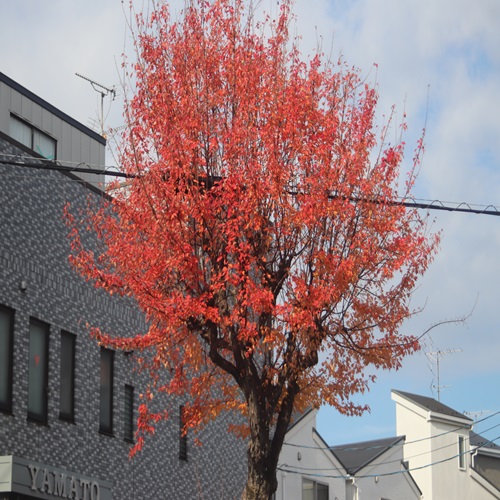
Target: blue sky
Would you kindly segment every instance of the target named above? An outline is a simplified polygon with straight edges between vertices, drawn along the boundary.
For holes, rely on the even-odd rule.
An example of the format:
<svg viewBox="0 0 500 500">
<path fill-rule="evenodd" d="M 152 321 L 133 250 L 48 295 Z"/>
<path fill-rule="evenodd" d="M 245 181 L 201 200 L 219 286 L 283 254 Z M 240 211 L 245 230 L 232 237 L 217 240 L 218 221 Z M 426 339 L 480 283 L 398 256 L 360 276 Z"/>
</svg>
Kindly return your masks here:
<svg viewBox="0 0 500 500">
<path fill-rule="evenodd" d="M 301 47 L 306 54 L 314 49 L 320 36 L 324 49 L 335 58 L 341 53 L 349 64 L 358 67 L 372 82 L 376 81 L 380 94 L 379 113 L 387 115 L 394 103 L 399 117 L 405 109 L 408 118 L 407 159 L 411 160 L 416 138 L 426 125 L 426 150 L 415 192 L 417 198 L 500 206 L 500 29 L 500 2 L 496 0 L 329 0 L 296 0 L 296 32 L 302 36 Z M 425 352 L 458 349 L 462 351 L 443 356 L 440 361 L 441 400 L 459 411 L 482 412 L 480 418 L 500 409 L 500 320 L 500 217 L 440 212 L 430 212 L 435 228 L 444 230 L 440 252 L 414 294 L 414 307 L 425 306 L 422 313 L 403 326 L 404 330 L 418 335 L 437 322 L 473 313 L 465 325 L 449 325 L 436 328 L 426 337 L 423 351 L 404 361 L 403 368 L 397 372 L 380 373 L 370 392 L 356 399 L 371 405 L 371 413 L 359 418 L 341 417 L 329 408 L 321 408 L 318 419 L 318 430 L 329 444 L 338 444 L 395 435 L 395 410 L 389 394 L 392 388 L 436 397 L 435 380 Z M 118 0 L 87 0 L 83 2 L 24 0 L 0 0 L 0 13 L 4 22 L 0 35 L 0 70 L 79 121 L 92 126 L 99 114 L 99 96 L 88 83 L 75 76 L 76 71 L 107 86 L 120 86 L 121 55 L 129 46 L 123 3 Z M 107 127 L 120 127 L 123 103 L 120 94 L 112 103 L 106 101 Z M 499 416 L 476 428 L 480 432 L 500 421 Z M 500 434 L 498 428 L 485 433 L 492 439 Z M 262 7 L 274 8 L 275 2 L 263 0 Z M 114 164 L 109 154 L 107 164 Z"/>
</svg>

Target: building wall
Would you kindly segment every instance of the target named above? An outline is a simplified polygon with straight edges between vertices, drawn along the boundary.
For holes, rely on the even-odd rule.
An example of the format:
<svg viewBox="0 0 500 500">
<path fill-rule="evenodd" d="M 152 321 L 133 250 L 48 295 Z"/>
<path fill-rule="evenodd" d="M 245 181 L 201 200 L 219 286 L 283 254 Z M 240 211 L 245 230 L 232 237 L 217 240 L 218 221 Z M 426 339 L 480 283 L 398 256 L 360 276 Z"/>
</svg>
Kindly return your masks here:
<svg viewBox="0 0 500 500">
<path fill-rule="evenodd" d="M 144 450 L 131 461 L 128 457 L 131 445 L 123 439 L 124 425 L 123 418 L 124 384 L 135 386 L 137 410 L 139 393 L 144 391 L 147 380 L 135 371 L 133 357 L 116 352 L 115 357 L 114 398 L 114 437 L 99 433 L 99 348 L 88 332 L 88 325 L 96 325 L 115 335 L 127 335 L 144 329 L 143 317 L 132 302 L 109 296 L 78 276 L 68 264 L 69 244 L 62 210 L 69 201 L 73 210 L 100 203 L 102 195 L 75 178 L 58 172 L 2 165 L 0 171 L 0 304 L 15 309 L 14 339 L 13 406 L 11 414 L 0 412 L 0 456 L 10 455 L 111 482 L 113 498 L 117 500 L 154 498 L 223 499 L 239 498 L 243 487 L 246 469 L 245 444 L 227 432 L 227 422 L 235 417 L 224 415 L 197 436 L 202 443 L 202 447 L 193 447 L 193 436 L 188 436 L 188 461 L 179 460 L 178 399 L 166 398 L 158 401 L 158 407 L 164 407 L 171 411 L 171 419 L 158 425 L 156 434 L 147 440 Z M 49 355 L 48 418 L 47 426 L 27 420 L 29 321 L 32 317 L 50 324 Z M 76 362 L 75 423 L 59 420 L 59 401 L 60 333 L 63 329 L 76 335 Z M 0 153 L 19 154 L 24 152 L 0 136 Z M 19 285 L 24 281 L 27 286 L 24 292 Z"/>
<path fill-rule="evenodd" d="M 64 165 L 81 166 L 85 164 L 104 170 L 106 140 L 98 134 L 73 119 L 4 75 L 0 72 L 0 131 L 10 136 L 10 123 L 11 115 L 16 116 L 57 141 L 56 159 Z M 104 175 L 79 173 L 78 176 L 88 182 L 98 186 L 104 182 Z"/>
<path fill-rule="evenodd" d="M 318 436 L 314 430 L 317 410 L 312 410 L 288 431 L 280 456 L 279 467 L 290 472 L 278 472 L 278 488 L 275 495 L 276 500 L 302 500 L 302 485 L 303 478 L 329 485 L 329 500 L 345 500 L 345 472 L 339 463 L 335 461 L 333 455 L 325 449 L 327 445 Z"/>
<path fill-rule="evenodd" d="M 396 403 L 397 434 L 406 436 L 406 442 L 404 448 L 404 456 L 409 465 L 411 473 L 422 492 L 424 500 L 441 500 L 447 498 L 452 498 L 456 500 L 490 500 L 498 496 L 481 480 L 471 479 L 478 475 L 472 468 L 469 439 L 470 427 L 465 420 L 456 419 L 431 413 L 393 394 Z M 463 435 L 465 448 L 464 461 L 464 468 L 460 467 L 458 456 L 459 452 L 458 437 Z"/>
<path fill-rule="evenodd" d="M 432 451 L 431 447 L 432 441 L 431 435 L 432 431 L 431 427 L 426 424 L 426 419 L 425 414 L 418 409 L 398 402 L 396 405 L 396 434 L 399 436 L 405 436 L 404 458 L 407 462 L 412 475 L 422 491 L 424 499 L 428 499 L 432 498 L 432 489 L 434 469 L 431 467 L 425 468 L 421 468 L 432 461 Z"/>
<path fill-rule="evenodd" d="M 401 442 L 386 451 L 357 473 L 355 481 L 358 488 L 358 496 L 359 500 L 379 499 L 396 500 L 400 499 L 411 500 L 419 500 L 421 497 L 421 493 L 408 473 L 402 465 L 403 457 L 403 442 Z"/>
</svg>

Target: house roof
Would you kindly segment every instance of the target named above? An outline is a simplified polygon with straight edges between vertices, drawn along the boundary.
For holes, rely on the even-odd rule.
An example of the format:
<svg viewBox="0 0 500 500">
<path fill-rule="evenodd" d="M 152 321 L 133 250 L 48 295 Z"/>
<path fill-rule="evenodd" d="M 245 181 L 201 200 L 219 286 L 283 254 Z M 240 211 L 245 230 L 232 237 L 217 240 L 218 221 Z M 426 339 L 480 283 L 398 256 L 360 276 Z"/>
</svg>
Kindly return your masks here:
<svg viewBox="0 0 500 500">
<path fill-rule="evenodd" d="M 294 411 L 292 414 L 289 425 L 287 429 L 287 433 L 315 409 L 313 407 L 309 407 L 302 411 Z"/>
<path fill-rule="evenodd" d="M 412 402 L 422 408 L 431 412 L 453 417 L 464 419 L 473 422 L 473 420 L 461 413 L 449 407 L 441 402 L 429 397 L 423 396 L 401 391 L 393 390 L 393 393 L 402 397 Z"/>
<path fill-rule="evenodd" d="M 471 431 L 470 434 L 470 440 L 469 438 L 470 445 L 475 447 L 500 451 L 500 447 L 490 440 Z"/>
<path fill-rule="evenodd" d="M 405 440 L 403 436 L 395 437 L 385 438 L 331 447 L 331 451 L 344 467 L 349 474 L 353 475 L 372 462 L 378 457 L 397 444 Z"/>
</svg>

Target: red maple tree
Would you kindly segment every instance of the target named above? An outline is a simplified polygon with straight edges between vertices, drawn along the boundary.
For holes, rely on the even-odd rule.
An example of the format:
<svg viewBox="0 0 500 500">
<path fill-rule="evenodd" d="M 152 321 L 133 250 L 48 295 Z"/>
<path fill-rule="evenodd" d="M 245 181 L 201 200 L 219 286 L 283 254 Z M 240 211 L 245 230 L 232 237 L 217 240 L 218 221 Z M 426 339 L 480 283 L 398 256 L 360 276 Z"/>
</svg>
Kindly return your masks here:
<svg viewBox="0 0 500 500">
<path fill-rule="evenodd" d="M 394 203 L 398 196 L 409 195 L 419 154 L 402 190 L 397 186 L 404 145 L 386 146 L 374 127 L 377 91 L 360 80 L 359 72 L 325 59 L 319 52 L 306 60 L 288 34 L 292 0 L 282 0 L 277 17 L 256 22 L 240 0 L 192 0 L 178 20 L 171 20 L 168 5 L 156 5 L 150 17 L 138 16 L 135 37 L 138 59 L 132 69 L 136 92 L 125 108 L 128 125 L 120 158 L 122 170 L 134 177 L 125 188 L 115 189 L 110 205 L 92 215 L 92 226 L 105 245 L 105 252 L 97 257 L 81 245 L 78 229 L 73 231 L 73 265 L 107 291 L 133 296 L 147 316 L 149 330 L 127 340 L 93 330 L 100 341 L 116 348 L 154 351 L 150 363 L 154 373 L 167 368 L 172 374 L 160 390 L 190 396 L 183 415 L 187 426 L 196 427 L 226 410 L 243 412 L 248 443 L 248 478 L 243 494 L 244 499 L 268 499 L 277 486 L 276 471 L 280 452 L 293 411 L 328 403 L 344 414 L 359 414 L 366 408 L 351 403 L 351 395 L 365 391 L 371 379 L 365 368 L 398 368 L 403 357 L 419 348 L 418 339 L 400 332 L 401 323 L 412 314 L 408 300 L 418 277 L 424 273 L 438 245 L 438 235 L 430 235 L 419 213 Z M 158 418 L 141 405 L 139 431 L 147 432 Z"/>
</svg>

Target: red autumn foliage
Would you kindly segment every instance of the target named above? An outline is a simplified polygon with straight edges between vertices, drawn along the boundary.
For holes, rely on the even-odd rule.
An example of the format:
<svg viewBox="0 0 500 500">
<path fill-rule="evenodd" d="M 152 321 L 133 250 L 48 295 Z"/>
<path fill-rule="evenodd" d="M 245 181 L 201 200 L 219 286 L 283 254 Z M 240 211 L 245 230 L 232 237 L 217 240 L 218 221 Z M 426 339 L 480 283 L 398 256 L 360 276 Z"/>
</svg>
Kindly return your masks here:
<svg viewBox="0 0 500 500">
<path fill-rule="evenodd" d="M 404 143 L 385 148 L 374 126 L 377 91 L 361 81 L 359 73 L 341 62 L 334 64 L 318 53 L 306 61 L 288 35 L 292 1 L 282 0 L 278 17 L 258 24 L 245 10 L 243 0 L 193 0 L 178 21 L 170 20 L 168 5 L 158 5 L 148 19 L 138 15 L 135 36 L 138 60 L 133 69 L 136 90 L 126 109 L 128 126 L 120 159 L 122 170 L 135 177 L 124 188 L 113 187 L 111 204 L 92 215 L 91 224 L 104 244 L 105 252 L 97 257 L 82 247 L 79 230 L 72 231 L 73 263 L 85 276 L 107 291 L 134 297 L 148 318 L 149 330 L 129 339 L 115 338 L 95 329 L 98 340 L 115 348 L 153 351 L 151 365 L 153 376 L 163 370 L 172 371 L 167 383 L 153 389 L 190 396 L 184 415 L 187 426 L 196 427 L 227 410 L 243 412 L 247 423 L 249 469 L 244 498 L 267 498 L 276 489 L 276 466 L 292 411 L 327 404 L 346 414 L 360 414 L 365 408 L 351 403 L 350 396 L 368 389 L 367 367 L 398 368 L 403 357 L 419 348 L 418 339 L 400 332 L 401 323 L 412 314 L 408 301 L 418 279 L 428 266 L 439 242 L 417 212 L 394 203 L 398 196 L 409 196 L 419 155 L 402 190 L 398 185 Z M 151 431 L 157 418 L 142 405 L 139 432 Z"/>
</svg>

